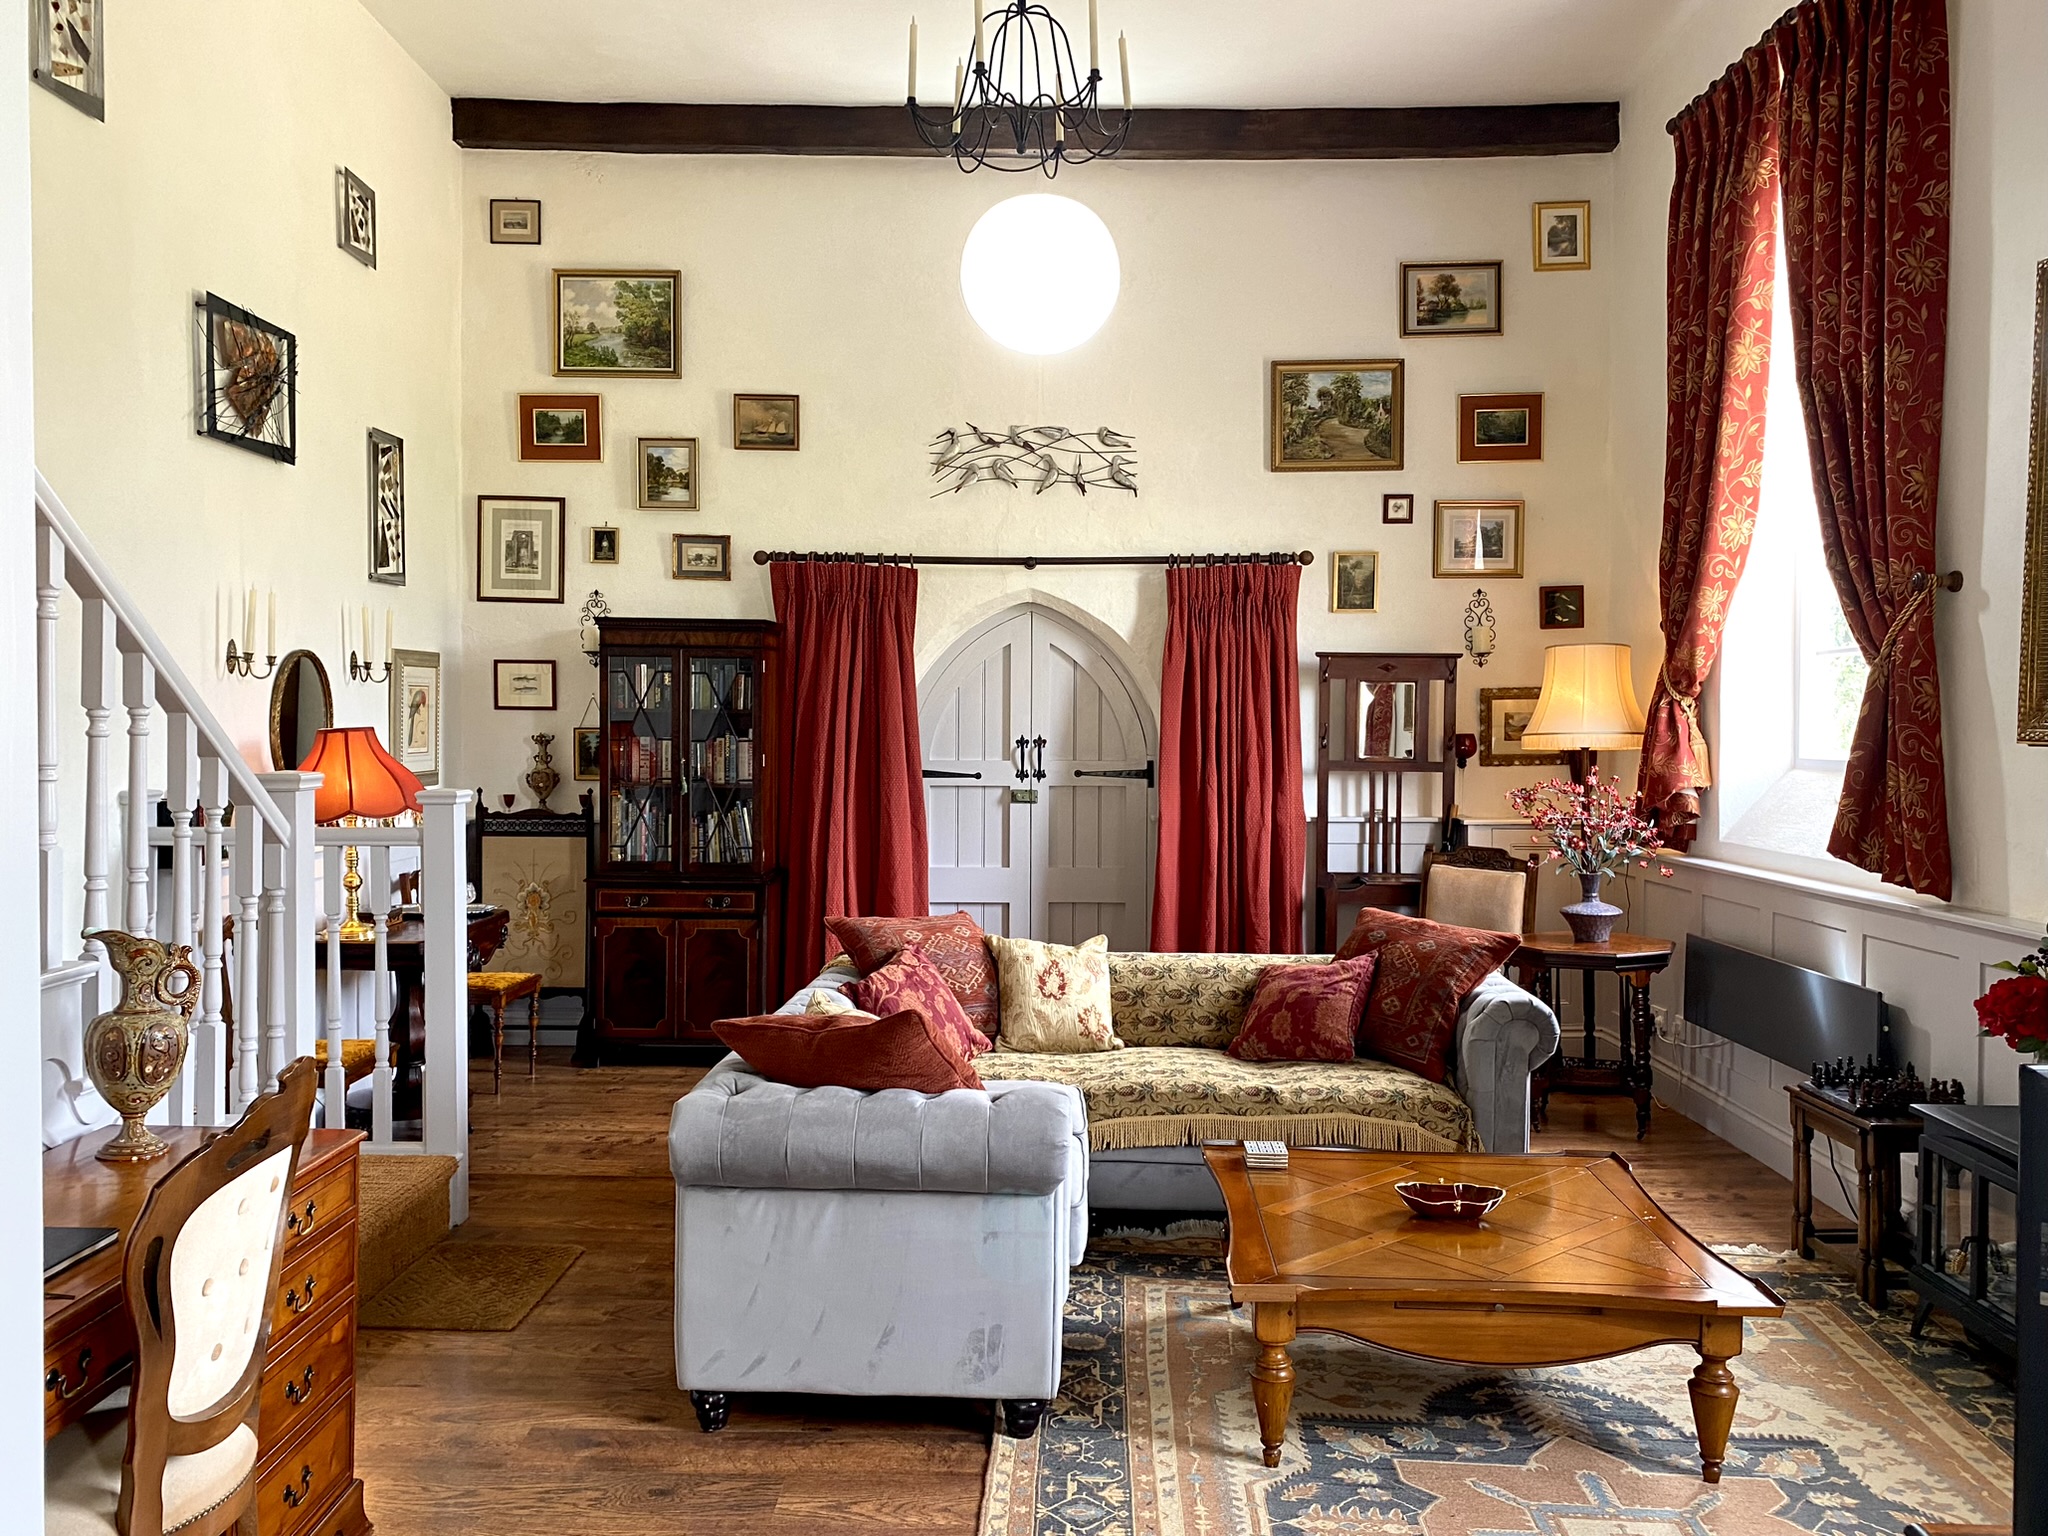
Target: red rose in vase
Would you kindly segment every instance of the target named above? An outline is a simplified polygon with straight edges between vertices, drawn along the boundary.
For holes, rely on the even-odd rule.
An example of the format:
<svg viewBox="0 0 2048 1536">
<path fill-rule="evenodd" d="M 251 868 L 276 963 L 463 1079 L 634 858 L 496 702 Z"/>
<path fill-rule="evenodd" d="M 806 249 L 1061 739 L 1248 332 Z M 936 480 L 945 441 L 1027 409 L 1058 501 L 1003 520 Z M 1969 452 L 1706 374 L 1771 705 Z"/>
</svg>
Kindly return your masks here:
<svg viewBox="0 0 2048 1536">
<path fill-rule="evenodd" d="M 2018 974 L 1998 980 L 1974 1004 L 1984 1034 L 2006 1040 L 2015 1049 L 2040 1054 L 2048 1050 L 2048 975 Z"/>
</svg>

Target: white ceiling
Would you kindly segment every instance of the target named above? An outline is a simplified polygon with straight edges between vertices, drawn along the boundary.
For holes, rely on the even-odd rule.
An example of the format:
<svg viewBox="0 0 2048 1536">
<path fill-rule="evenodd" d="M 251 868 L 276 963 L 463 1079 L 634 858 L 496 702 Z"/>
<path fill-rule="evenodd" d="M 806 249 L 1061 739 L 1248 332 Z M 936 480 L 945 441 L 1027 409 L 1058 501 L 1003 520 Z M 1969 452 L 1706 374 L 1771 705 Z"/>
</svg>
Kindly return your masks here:
<svg viewBox="0 0 2048 1536">
<path fill-rule="evenodd" d="M 1134 91 L 1138 105 L 1265 107 L 1485 104 L 1615 98 L 1662 34 L 1706 0 L 1100 0 L 1104 74 L 1115 92 L 1115 33 L 1129 33 Z M 922 98 L 950 95 L 952 61 L 971 46 L 972 0 L 501 0 L 363 0 L 367 8 L 450 95 L 579 100 L 857 104 L 899 103 L 905 95 L 907 22 L 919 15 Z M 1049 0 L 1082 52 L 1086 46 L 1086 0 Z"/>
</svg>

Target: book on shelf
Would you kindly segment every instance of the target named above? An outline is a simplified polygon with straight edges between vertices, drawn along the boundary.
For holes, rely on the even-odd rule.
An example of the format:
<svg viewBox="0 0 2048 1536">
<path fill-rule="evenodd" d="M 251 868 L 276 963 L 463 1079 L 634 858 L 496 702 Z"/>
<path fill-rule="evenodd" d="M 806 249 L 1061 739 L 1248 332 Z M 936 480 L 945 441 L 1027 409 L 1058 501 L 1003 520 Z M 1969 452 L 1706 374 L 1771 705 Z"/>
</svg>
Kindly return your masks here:
<svg viewBox="0 0 2048 1536">
<path fill-rule="evenodd" d="M 754 743 L 747 737 L 730 734 L 692 742 L 692 775 L 701 782 L 719 786 L 750 786 L 754 777 Z"/>
<path fill-rule="evenodd" d="M 714 663 L 712 667 L 730 666 L 734 668 L 730 682 L 721 687 L 714 670 L 693 668 L 691 679 L 691 709 L 708 711 L 723 708 L 730 711 L 750 710 L 754 705 L 755 681 L 751 672 L 731 663 L 720 664 Z"/>
</svg>

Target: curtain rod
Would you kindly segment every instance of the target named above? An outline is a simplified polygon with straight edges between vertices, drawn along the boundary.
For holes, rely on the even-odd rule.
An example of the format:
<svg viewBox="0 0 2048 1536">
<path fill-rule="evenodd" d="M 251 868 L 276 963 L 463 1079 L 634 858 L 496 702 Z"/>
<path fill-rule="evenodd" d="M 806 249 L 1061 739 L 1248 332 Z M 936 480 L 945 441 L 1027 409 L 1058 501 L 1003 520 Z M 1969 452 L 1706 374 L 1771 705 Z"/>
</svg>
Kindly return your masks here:
<svg viewBox="0 0 2048 1536">
<path fill-rule="evenodd" d="M 1240 554 L 1052 556 L 928 556 L 912 554 L 872 554 L 856 552 L 811 552 L 755 550 L 753 560 L 758 566 L 776 562 L 819 563 L 866 563 L 904 565 L 1021 567 L 1028 570 L 1049 566 L 1206 566 L 1240 564 L 1314 564 L 1313 551 Z"/>
</svg>

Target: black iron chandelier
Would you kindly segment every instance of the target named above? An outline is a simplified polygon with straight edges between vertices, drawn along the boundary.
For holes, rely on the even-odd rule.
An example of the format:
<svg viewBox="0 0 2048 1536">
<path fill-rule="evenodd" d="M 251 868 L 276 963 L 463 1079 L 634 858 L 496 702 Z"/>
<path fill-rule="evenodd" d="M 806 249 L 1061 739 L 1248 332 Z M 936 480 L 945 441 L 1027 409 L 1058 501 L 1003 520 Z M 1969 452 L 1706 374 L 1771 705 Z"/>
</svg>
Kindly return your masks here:
<svg viewBox="0 0 2048 1536">
<path fill-rule="evenodd" d="M 1080 163 L 1115 155 L 1124 145 L 1132 117 L 1127 43 L 1122 33 L 1117 37 L 1123 100 L 1121 112 L 1102 110 L 1096 0 L 1089 0 L 1089 68 L 1081 77 L 1067 31 L 1042 2 L 1008 0 L 1000 9 L 984 13 L 976 0 L 972 57 L 956 64 L 954 96 L 949 108 L 923 108 L 916 99 L 918 26 L 911 20 L 908 110 L 921 140 L 971 172 L 985 165 L 1005 173 L 1039 169 L 1050 179 L 1063 163 Z"/>
</svg>

